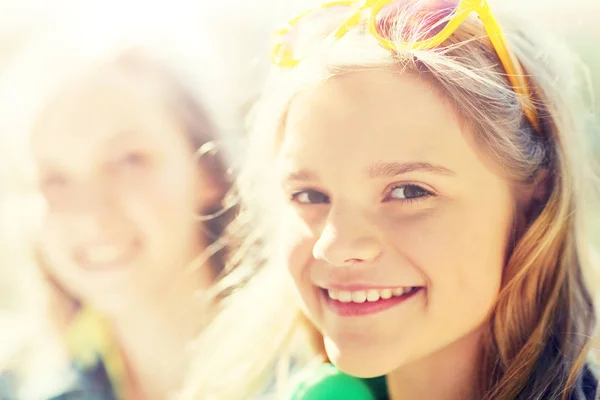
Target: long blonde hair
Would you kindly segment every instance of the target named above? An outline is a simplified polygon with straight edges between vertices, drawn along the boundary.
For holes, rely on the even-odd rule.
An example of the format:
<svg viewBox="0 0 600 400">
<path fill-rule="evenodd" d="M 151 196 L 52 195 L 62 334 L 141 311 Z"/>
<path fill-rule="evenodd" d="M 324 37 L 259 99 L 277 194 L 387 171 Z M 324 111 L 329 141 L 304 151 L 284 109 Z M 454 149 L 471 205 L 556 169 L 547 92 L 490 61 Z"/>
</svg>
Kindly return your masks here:
<svg viewBox="0 0 600 400">
<path fill-rule="evenodd" d="M 500 292 L 491 314 L 481 353 L 481 371 L 476 398 L 490 400 L 546 398 L 583 398 L 582 374 L 590 374 L 589 349 L 596 322 L 596 314 L 592 296 L 600 282 L 592 256 L 589 210 L 598 194 L 599 180 L 587 140 L 592 118 L 576 78 L 584 75 L 573 55 L 557 38 L 531 30 L 516 28 L 532 25 L 500 17 L 511 46 L 528 74 L 540 118 L 542 135 L 538 135 L 526 119 L 517 96 L 510 86 L 479 22 L 472 16 L 439 48 L 432 50 L 399 51 L 393 54 L 379 47 L 375 40 L 363 31 L 353 32 L 322 51 L 317 51 L 292 71 L 275 73 L 272 90 L 258 106 L 248 148 L 247 162 L 239 177 L 239 190 L 246 207 L 240 218 L 253 225 L 246 246 L 241 249 L 241 266 L 222 282 L 222 287 L 230 290 L 249 280 L 231 295 L 227 307 L 198 341 L 199 363 L 191 371 L 183 398 L 224 399 L 248 398 L 267 386 L 272 368 L 285 374 L 290 369 L 275 367 L 293 356 L 296 365 L 327 358 L 318 344 L 309 349 L 298 347 L 300 333 L 308 331 L 310 337 L 318 337 L 313 328 L 304 322 L 286 276 L 277 244 L 277 206 L 269 196 L 273 193 L 272 163 L 285 120 L 287 108 L 293 96 L 303 88 L 350 70 L 393 66 L 399 73 L 415 72 L 435 85 L 471 127 L 479 143 L 501 166 L 510 179 L 523 183 L 534 183 L 547 170 L 548 197 L 539 204 L 532 204 L 525 231 L 514 234 Z M 405 36 L 409 31 L 399 16 L 395 28 Z M 404 41 L 417 39 L 406 35 Z"/>
</svg>

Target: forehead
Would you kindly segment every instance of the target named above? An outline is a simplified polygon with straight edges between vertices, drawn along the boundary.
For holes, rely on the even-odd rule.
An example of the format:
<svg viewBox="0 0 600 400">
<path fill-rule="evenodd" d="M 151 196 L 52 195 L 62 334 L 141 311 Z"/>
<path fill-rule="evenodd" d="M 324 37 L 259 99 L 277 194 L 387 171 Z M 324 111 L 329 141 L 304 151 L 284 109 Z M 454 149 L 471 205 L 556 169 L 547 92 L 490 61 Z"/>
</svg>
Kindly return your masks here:
<svg viewBox="0 0 600 400">
<path fill-rule="evenodd" d="M 34 152 L 39 155 L 50 155 L 54 153 L 61 153 L 65 143 L 69 143 L 73 148 L 100 148 L 117 135 L 123 136 L 127 132 L 148 134 L 154 131 L 149 127 L 163 125 L 168 119 L 168 114 L 156 84 L 150 80 L 137 79 L 116 69 L 106 68 L 67 84 L 47 103 L 35 122 L 32 139 Z"/>
<path fill-rule="evenodd" d="M 353 161 L 367 158 L 383 161 L 412 161 L 416 159 L 431 158 L 443 160 L 453 153 L 459 158 L 474 150 L 469 136 L 461 120 L 450 103 L 442 97 L 432 84 L 415 74 L 383 69 L 369 69 L 338 75 L 319 85 L 302 90 L 291 102 L 284 129 L 280 156 L 298 159 L 323 160 L 332 159 Z"/>
</svg>

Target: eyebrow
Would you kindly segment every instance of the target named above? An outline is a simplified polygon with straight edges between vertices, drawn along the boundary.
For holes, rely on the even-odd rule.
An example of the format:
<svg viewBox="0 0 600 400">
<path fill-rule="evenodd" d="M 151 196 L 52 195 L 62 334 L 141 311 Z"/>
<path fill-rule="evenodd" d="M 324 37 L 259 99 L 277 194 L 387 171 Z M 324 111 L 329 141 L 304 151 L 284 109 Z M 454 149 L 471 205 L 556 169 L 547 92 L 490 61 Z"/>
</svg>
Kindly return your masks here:
<svg viewBox="0 0 600 400">
<path fill-rule="evenodd" d="M 131 140 L 145 139 L 146 135 L 142 134 L 139 129 L 122 129 L 113 134 L 109 136 L 107 141 L 110 144 L 106 147 L 112 147 L 112 145 L 124 142 Z"/>
<path fill-rule="evenodd" d="M 412 172 L 425 172 L 448 176 L 454 175 L 453 171 L 445 167 L 439 165 L 435 165 L 428 162 L 405 162 L 407 163 L 393 162 L 386 163 L 384 162 L 376 162 L 368 167 L 365 171 L 366 175 L 373 179 L 380 178 L 389 178 Z M 285 181 L 311 181 L 318 180 L 318 177 L 316 173 L 310 170 L 302 169 L 303 170 L 293 171 L 285 176 Z"/>
<path fill-rule="evenodd" d="M 387 178 L 412 172 L 426 172 L 449 176 L 450 175 L 455 175 L 453 171 L 443 166 L 432 164 L 428 162 L 408 162 L 404 163 L 394 162 L 387 163 L 383 162 L 376 162 L 368 167 L 366 171 L 368 176 L 372 178 Z"/>
<path fill-rule="evenodd" d="M 304 169 L 302 170 L 294 171 L 284 176 L 284 181 L 297 181 L 301 182 L 306 181 L 313 181 L 318 179 L 317 175 L 315 172 L 308 170 Z"/>
</svg>

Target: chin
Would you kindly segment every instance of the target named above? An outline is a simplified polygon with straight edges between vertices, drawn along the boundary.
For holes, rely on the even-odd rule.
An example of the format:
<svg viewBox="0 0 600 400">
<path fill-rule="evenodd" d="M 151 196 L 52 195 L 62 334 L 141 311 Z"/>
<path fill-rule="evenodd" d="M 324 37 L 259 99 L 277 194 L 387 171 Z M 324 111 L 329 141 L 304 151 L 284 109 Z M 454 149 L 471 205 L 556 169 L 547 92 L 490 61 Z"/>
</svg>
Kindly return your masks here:
<svg viewBox="0 0 600 400">
<path fill-rule="evenodd" d="M 398 367 L 398 360 L 390 360 L 390 353 L 384 349 L 378 351 L 370 346 L 360 347 L 343 347 L 327 339 L 325 341 L 325 347 L 328 357 L 335 366 L 341 371 L 349 375 L 361 378 L 372 378 L 386 375 Z"/>
<path fill-rule="evenodd" d="M 121 295 L 121 293 L 112 293 L 109 295 L 102 293 L 101 295 L 88 293 L 88 295 L 83 298 L 83 303 L 89 304 L 94 309 L 106 316 L 115 317 L 128 314 L 135 302 L 130 296 L 125 295 Z"/>
</svg>

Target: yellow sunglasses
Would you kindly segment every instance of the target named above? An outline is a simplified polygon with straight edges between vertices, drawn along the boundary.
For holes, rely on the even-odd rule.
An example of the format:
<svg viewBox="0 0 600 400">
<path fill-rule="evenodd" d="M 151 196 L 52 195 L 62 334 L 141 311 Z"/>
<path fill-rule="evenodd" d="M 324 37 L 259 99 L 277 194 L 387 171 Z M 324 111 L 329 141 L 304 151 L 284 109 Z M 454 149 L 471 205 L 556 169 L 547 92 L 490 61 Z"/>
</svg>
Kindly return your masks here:
<svg viewBox="0 0 600 400">
<path fill-rule="evenodd" d="M 519 61 L 509 47 L 506 39 L 486 0 L 342 0 L 324 4 L 317 8 L 305 12 L 293 19 L 284 27 L 275 32 L 275 39 L 271 54 L 273 63 L 279 67 L 288 68 L 295 67 L 308 53 L 301 53 L 299 42 L 315 39 L 338 40 L 363 22 L 362 16 L 368 11 L 369 15 L 367 20 L 369 31 L 383 47 L 393 52 L 400 50 L 421 50 L 434 48 L 440 45 L 454 33 L 470 14 L 476 13 L 482 21 L 485 30 L 500 60 L 514 91 L 518 94 L 525 115 L 536 130 L 540 133 L 537 112 L 534 106 L 533 96 L 522 67 Z M 397 15 L 407 15 L 417 28 L 426 32 L 420 40 L 408 43 L 399 43 L 391 39 L 393 24 Z M 312 37 L 302 37 L 302 22 L 311 22 L 310 31 Z M 341 22 L 336 28 L 330 29 L 332 18 Z M 319 26 L 319 19 L 324 17 L 330 26 Z"/>
</svg>

